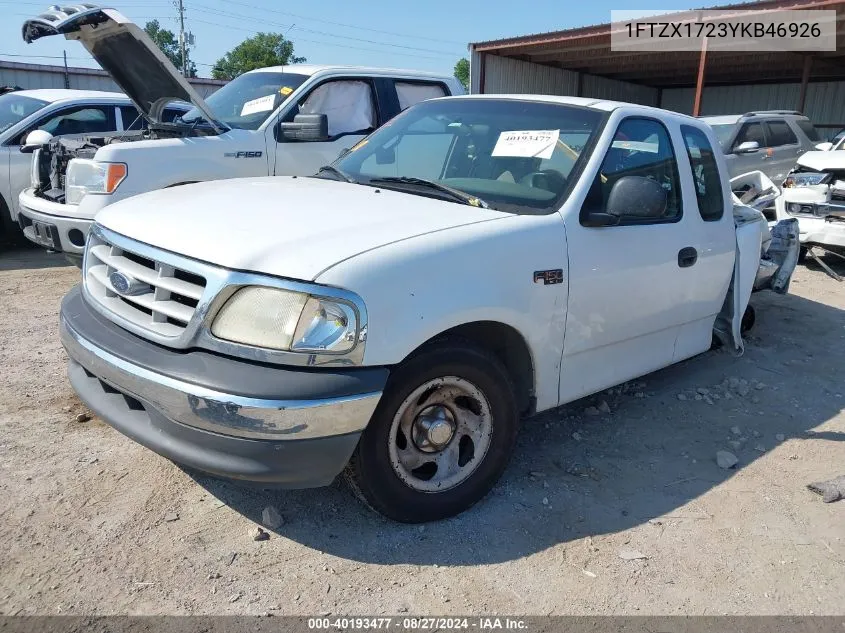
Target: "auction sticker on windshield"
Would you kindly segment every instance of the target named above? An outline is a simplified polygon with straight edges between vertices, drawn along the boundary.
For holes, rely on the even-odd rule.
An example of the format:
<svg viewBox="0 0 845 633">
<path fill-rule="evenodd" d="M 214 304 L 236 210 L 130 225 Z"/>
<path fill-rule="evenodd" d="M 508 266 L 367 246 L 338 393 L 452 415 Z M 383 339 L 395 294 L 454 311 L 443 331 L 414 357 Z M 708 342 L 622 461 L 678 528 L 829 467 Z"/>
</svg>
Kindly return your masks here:
<svg viewBox="0 0 845 633">
<path fill-rule="evenodd" d="M 274 108 L 275 98 L 275 94 L 269 95 L 245 102 L 241 111 L 240 116 L 244 116 L 255 113 L 269 111 Z"/>
<path fill-rule="evenodd" d="M 529 157 L 545 159 L 551 158 L 559 138 L 560 130 L 530 130 L 526 131 L 502 131 L 492 153 L 493 157 Z"/>
</svg>

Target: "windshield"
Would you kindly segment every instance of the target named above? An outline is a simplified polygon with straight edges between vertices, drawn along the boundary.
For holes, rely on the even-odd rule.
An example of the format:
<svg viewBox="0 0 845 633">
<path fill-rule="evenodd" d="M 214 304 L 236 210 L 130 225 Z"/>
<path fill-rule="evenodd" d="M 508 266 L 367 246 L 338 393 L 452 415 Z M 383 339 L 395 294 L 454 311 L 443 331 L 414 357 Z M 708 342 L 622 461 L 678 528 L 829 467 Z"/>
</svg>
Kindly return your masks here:
<svg viewBox="0 0 845 633">
<path fill-rule="evenodd" d="M 731 138 L 733 132 L 737 124 L 732 123 L 730 124 L 721 124 L 711 125 L 712 128 L 723 150 L 726 151 L 729 149 L 728 144 Z"/>
<path fill-rule="evenodd" d="M 272 72 L 251 72 L 238 77 L 207 98 L 206 102 L 217 120 L 232 128 L 255 130 L 262 125 L 269 115 L 285 101 L 287 97 L 307 79 L 308 75 Z M 193 108 L 181 118 L 186 123 L 192 123 L 204 117 L 199 109 Z"/>
<path fill-rule="evenodd" d="M 33 98 L 20 95 L 12 92 L 0 96 L 0 132 L 3 132 L 27 117 L 48 105 L 48 102 Z"/>
<path fill-rule="evenodd" d="M 429 180 L 478 197 L 495 209 L 516 213 L 541 213 L 553 209 L 569 191 L 568 179 L 585 155 L 584 149 L 594 138 L 603 120 L 602 112 L 581 107 L 515 100 L 493 99 L 443 99 L 423 102 L 410 108 L 361 142 L 335 163 L 335 167 L 362 184 L 371 183 L 423 195 L 437 196 L 437 191 L 405 183 L 385 183 L 384 178 L 416 178 Z"/>
</svg>

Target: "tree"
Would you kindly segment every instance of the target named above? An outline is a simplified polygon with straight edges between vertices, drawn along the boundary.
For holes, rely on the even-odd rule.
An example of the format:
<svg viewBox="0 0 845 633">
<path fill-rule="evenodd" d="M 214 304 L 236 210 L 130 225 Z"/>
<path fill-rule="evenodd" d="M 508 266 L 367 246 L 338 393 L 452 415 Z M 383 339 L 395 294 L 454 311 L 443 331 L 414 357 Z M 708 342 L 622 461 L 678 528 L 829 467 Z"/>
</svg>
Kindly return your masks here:
<svg viewBox="0 0 845 633">
<path fill-rule="evenodd" d="M 153 20 L 146 23 L 144 29 L 147 34 L 177 69 L 181 71 L 182 67 L 181 49 L 177 38 L 171 30 L 162 29 L 158 20 Z M 195 64 L 189 60 L 187 67 L 187 77 L 196 77 L 197 73 Z"/>
<path fill-rule="evenodd" d="M 300 63 L 307 61 L 304 57 L 295 56 L 293 42 L 286 39 L 283 35 L 275 33 L 260 33 L 245 40 L 218 60 L 213 67 L 212 78 L 230 80 L 250 70 L 272 66 Z"/>
<path fill-rule="evenodd" d="M 454 70 L 454 75 L 461 83 L 464 87 L 465 90 L 469 90 L 470 74 L 470 69 L 469 60 L 465 58 L 461 58 L 455 65 Z"/>
</svg>

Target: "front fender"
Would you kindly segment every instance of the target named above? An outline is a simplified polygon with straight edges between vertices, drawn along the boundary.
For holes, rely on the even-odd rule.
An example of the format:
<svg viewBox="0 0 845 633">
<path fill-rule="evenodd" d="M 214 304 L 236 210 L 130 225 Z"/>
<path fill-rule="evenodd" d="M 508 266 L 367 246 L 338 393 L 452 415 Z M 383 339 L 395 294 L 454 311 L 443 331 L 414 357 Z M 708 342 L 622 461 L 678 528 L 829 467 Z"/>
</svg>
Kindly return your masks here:
<svg viewBox="0 0 845 633">
<path fill-rule="evenodd" d="M 268 176 L 268 159 L 262 136 L 255 132 L 232 139 L 229 135 L 150 140 L 110 145 L 101 148 L 96 155 L 96 160 L 107 162 L 122 162 L 128 165 L 126 178 L 113 195 L 115 201 L 143 193 L 180 184 L 230 178 L 262 176 Z"/>
<path fill-rule="evenodd" d="M 339 263 L 317 276 L 317 282 L 348 289 L 359 294 L 365 302 L 369 318 L 367 341 L 364 361 L 366 365 L 395 365 L 428 341 L 445 331 L 464 324 L 485 321 L 502 323 L 516 330 L 527 343 L 534 367 L 537 410 L 556 406 L 566 311 L 568 270 L 565 229 L 559 215 L 546 216 L 512 216 L 435 232 L 382 246 Z M 535 271 L 560 270 L 563 282 L 555 284 L 534 283 Z"/>
</svg>

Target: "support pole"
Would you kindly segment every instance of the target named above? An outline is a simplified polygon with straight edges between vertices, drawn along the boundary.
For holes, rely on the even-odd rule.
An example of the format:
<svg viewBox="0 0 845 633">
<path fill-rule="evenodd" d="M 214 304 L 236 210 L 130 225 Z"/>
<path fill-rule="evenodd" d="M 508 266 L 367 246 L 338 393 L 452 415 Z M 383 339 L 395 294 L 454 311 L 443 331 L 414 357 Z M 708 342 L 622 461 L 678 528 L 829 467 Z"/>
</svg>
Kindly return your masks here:
<svg viewBox="0 0 845 633">
<path fill-rule="evenodd" d="M 804 60 L 798 105 L 796 109 L 803 113 L 805 109 L 807 90 L 812 68 L 813 58 L 809 55 L 805 55 Z"/>
<path fill-rule="evenodd" d="M 68 67 L 67 62 L 67 58 L 66 51 L 63 51 L 64 69 L 64 85 L 65 89 L 70 89 L 70 80 Z"/>
<path fill-rule="evenodd" d="M 181 51 L 181 62 L 182 68 L 181 68 L 183 76 L 187 76 L 187 65 L 186 42 L 186 38 L 184 24 L 184 11 L 183 0 L 178 0 L 178 6 L 180 22 L 180 32 L 179 39 Z"/>
<path fill-rule="evenodd" d="M 703 36 L 700 55 L 699 64 L 696 87 L 694 101 L 693 111 L 692 115 L 696 117 L 700 115 L 701 104 L 703 88 L 707 48 L 707 38 Z"/>
</svg>

